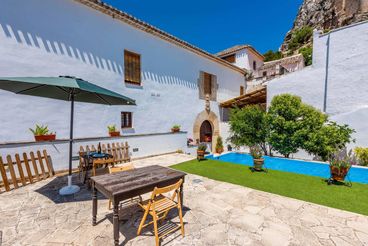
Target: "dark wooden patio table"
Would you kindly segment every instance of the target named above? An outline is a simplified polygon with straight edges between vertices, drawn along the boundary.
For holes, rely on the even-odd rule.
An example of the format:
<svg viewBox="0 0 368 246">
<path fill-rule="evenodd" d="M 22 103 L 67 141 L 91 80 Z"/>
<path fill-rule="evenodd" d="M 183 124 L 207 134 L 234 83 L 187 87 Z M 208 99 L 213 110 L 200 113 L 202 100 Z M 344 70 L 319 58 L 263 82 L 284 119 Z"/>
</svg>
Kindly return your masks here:
<svg viewBox="0 0 368 246">
<path fill-rule="evenodd" d="M 115 246 L 119 244 L 119 218 L 118 213 L 119 203 L 124 200 L 131 198 L 150 192 L 152 192 L 155 187 L 161 187 L 173 184 L 182 178 L 184 180 L 186 173 L 169 168 L 156 165 L 145 167 L 122 172 L 91 177 L 92 185 L 92 200 L 93 204 L 92 213 L 92 223 L 94 227 L 96 225 L 97 211 L 97 191 L 101 192 L 106 197 L 112 200 L 113 208 L 113 220 L 114 242 Z M 180 188 L 180 194 L 182 203 L 183 205 L 183 184 Z"/>
</svg>

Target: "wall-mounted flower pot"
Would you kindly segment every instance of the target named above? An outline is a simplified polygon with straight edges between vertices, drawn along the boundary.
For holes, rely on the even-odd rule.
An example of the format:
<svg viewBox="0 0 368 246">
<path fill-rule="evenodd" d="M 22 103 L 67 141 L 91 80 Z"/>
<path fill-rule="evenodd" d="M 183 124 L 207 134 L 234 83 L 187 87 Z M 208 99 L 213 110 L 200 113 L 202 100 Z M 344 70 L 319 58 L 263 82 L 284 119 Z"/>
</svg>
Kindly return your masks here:
<svg viewBox="0 0 368 246">
<path fill-rule="evenodd" d="M 48 135 L 35 135 L 34 138 L 35 136 L 35 140 L 36 142 L 47 141 L 54 141 L 56 138 L 56 134 L 52 134 Z"/>
<path fill-rule="evenodd" d="M 180 128 L 172 128 L 171 131 L 173 133 L 175 133 L 180 132 Z"/>
<path fill-rule="evenodd" d="M 114 132 L 109 132 L 110 137 L 119 137 L 120 136 L 120 132 L 118 131 Z"/>
<path fill-rule="evenodd" d="M 263 170 L 264 160 L 265 159 L 261 158 L 259 159 L 254 159 L 254 163 L 253 168 L 255 171 L 261 171 Z"/>
</svg>

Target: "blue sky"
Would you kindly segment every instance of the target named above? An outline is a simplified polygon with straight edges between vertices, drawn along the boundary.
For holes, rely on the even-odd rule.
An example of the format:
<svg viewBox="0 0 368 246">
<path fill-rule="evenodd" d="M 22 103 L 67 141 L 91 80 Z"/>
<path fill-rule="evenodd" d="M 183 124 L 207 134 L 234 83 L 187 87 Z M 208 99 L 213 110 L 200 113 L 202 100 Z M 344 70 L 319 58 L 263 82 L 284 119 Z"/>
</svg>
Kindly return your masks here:
<svg viewBox="0 0 368 246">
<path fill-rule="evenodd" d="M 208 51 L 214 53 L 234 45 L 241 44 L 249 44 L 253 46 L 262 53 L 270 49 L 277 50 L 282 42 L 287 31 L 291 28 L 302 0 L 266 0 L 262 1 L 252 0 L 206 0 L 208 1 L 194 0 L 176 1 L 170 0 L 105 0 L 103 1 L 184 40 L 190 43 Z"/>
</svg>

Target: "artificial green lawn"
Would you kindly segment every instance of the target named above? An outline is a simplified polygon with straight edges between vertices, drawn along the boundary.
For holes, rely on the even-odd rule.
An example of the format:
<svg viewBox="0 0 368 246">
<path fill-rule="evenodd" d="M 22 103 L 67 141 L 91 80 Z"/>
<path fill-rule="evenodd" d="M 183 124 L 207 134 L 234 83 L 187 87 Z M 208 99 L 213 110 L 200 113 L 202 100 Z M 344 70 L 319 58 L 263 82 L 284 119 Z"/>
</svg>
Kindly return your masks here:
<svg viewBox="0 0 368 246">
<path fill-rule="evenodd" d="M 186 172 L 210 178 L 215 180 L 222 181 L 276 194 L 340 209 L 358 213 L 368 215 L 368 185 L 354 183 L 351 188 L 341 185 L 328 185 L 322 178 L 272 170 L 269 170 L 268 173 L 260 172 L 251 172 L 248 166 L 212 160 L 207 160 L 199 162 L 195 160 L 190 161 L 171 166 L 172 168 Z"/>
</svg>

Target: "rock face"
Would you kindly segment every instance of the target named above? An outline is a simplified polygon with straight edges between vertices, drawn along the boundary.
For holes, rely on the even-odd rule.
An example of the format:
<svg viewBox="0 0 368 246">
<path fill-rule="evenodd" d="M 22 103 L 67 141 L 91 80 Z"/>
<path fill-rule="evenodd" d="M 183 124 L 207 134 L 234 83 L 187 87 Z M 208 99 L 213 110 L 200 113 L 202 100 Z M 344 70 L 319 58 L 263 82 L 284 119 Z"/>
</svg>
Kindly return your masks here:
<svg viewBox="0 0 368 246">
<path fill-rule="evenodd" d="M 294 22 L 293 27 L 287 34 L 281 48 L 282 51 L 286 51 L 288 42 L 290 41 L 292 32 L 296 29 L 300 28 L 303 26 L 310 26 L 317 29 L 322 30 L 329 30 L 333 29 L 353 23 L 361 21 L 368 19 L 368 0 L 304 0 L 304 2 L 300 8 L 296 18 Z"/>
</svg>

